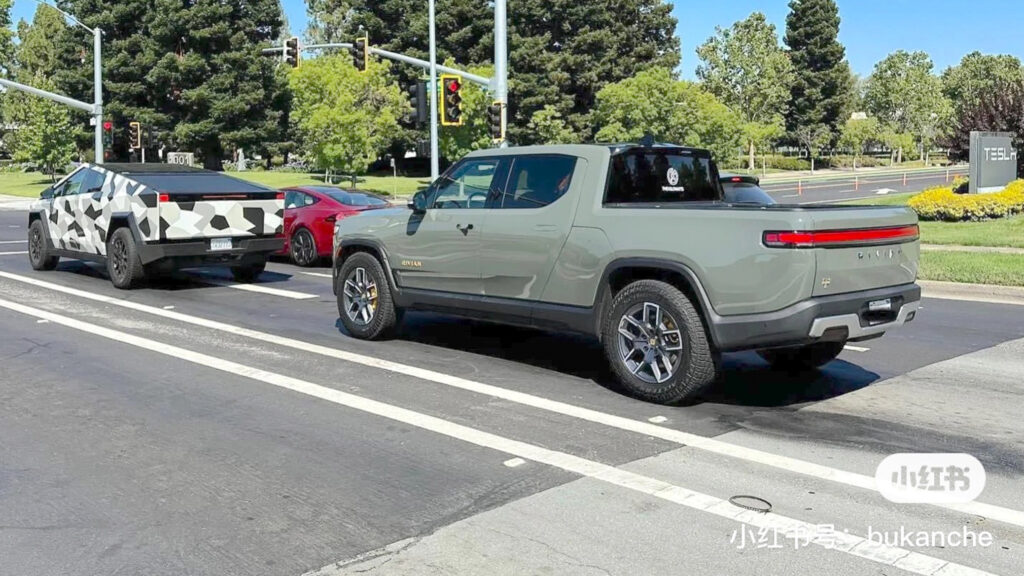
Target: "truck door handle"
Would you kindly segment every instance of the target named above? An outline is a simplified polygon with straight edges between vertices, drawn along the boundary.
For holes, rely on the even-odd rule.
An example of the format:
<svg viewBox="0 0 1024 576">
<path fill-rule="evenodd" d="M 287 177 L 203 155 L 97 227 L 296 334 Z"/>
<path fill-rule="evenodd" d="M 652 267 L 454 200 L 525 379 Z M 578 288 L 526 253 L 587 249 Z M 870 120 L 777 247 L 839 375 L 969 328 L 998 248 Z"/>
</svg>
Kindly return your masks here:
<svg viewBox="0 0 1024 576">
<path fill-rule="evenodd" d="M 456 228 L 460 231 L 465 235 L 468 235 L 468 232 L 473 229 L 474 225 L 470 223 L 464 226 L 460 225 L 461 224 L 456 224 Z"/>
<path fill-rule="evenodd" d="M 547 224 L 538 224 L 534 226 L 534 230 L 537 231 L 548 232 L 557 231 L 558 229 L 557 225 Z"/>
</svg>

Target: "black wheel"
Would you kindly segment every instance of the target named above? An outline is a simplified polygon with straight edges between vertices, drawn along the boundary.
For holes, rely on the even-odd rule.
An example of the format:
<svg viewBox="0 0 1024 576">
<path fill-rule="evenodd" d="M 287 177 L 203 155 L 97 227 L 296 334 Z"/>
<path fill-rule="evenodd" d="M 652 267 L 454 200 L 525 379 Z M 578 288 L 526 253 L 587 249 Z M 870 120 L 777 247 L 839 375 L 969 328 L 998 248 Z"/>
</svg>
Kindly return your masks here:
<svg viewBox="0 0 1024 576">
<path fill-rule="evenodd" d="M 45 227 L 41 220 L 36 219 L 30 224 L 28 234 L 28 250 L 30 263 L 33 269 L 49 271 L 55 269 L 59 261 L 59 256 L 51 256 L 48 251 Z"/>
<path fill-rule="evenodd" d="M 829 341 L 827 342 L 818 342 L 800 347 L 790 348 L 759 350 L 758 354 L 774 368 L 789 371 L 800 371 L 809 370 L 823 366 L 837 357 L 842 351 L 845 345 L 845 341 Z"/>
<path fill-rule="evenodd" d="M 628 285 L 616 295 L 603 320 L 603 343 L 608 360 L 618 380 L 629 393 L 644 400 L 664 404 L 672 404 L 692 400 L 715 379 L 717 372 L 716 355 L 708 340 L 702 320 L 692 302 L 679 290 L 667 283 L 653 280 L 641 280 Z"/>
<path fill-rule="evenodd" d="M 144 268 L 138 254 L 133 236 L 127 227 L 118 228 L 107 240 L 107 266 L 108 274 L 114 286 L 120 289 L 130 289 L 137 285 L 144 277 Z"/>
<path fill-rule="evenodd" d="M 299 266 L 306 267 L 315 264 L 318 259 L 318 254 L 315 239 L 310 231 L 304 228 L 301 228 L 293 234 L 290 243 L 290 255 L 293 262 Z"/>
<path fill-rule="evenodd" d="M 341 320 L 349 334 L 360 339 L 373 340 L 385 338 L 391 335 L 399 323 L 401 312 L 395 307 L 390 288 L 382 266 L 378 259 L 369 253 L 359 252 L 351 256 L 343 263 L 338 276 L 337 304 Z"/>
<path fill-rule="evenodd" d="M 266 267 L 266 260 L 239 266 L 234 266 L 230 268 L 235 281 L 242 283 L 250 283 L 255 282 L 264 271 Z"/>
</svg>

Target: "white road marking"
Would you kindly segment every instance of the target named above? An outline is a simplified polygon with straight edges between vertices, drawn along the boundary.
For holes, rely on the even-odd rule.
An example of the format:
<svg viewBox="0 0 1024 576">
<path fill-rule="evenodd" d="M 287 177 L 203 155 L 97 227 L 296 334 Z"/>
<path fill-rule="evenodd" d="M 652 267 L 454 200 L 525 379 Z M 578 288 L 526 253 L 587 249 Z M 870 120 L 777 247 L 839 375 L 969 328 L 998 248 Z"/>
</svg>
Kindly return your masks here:
<svg viewBox="0 0 1024 576">
<path fill-rule="evenodd" d="M 26 251 L 10 251 L 8 252 L 0 252 L 0 256 L 11 255 L 24 255 L 29 253 Z"/>
<path fill-rule="evenodd" d="M 408 365 L 249 329 L 174 311 L 168 311 L 131 301 L 88 292 L 6 272 L 0 270 L 0 277 L 103 303 L 137 311 L 327 357 L 401 374 L 447 386 L 485 395 L 609 427 L 657 438 L 707 452 L 755 463 L 823 480 L 855 487 L 877 493 L 874 477 L 730 443 L 550 399 Z M 980 516 L 1024 528 L 1024 512 L 977 501 L 963 504 L 933 504 L 939 507 L 971 515 Z"/>
<path fill-rule="evenodd" d="M 333 278 L 332 274 L 325 273 L 311 272 L 300 272 L 300 273 L 305 275 L 317 277 L 328 278 L 333 279 Z"/>
<path fill-rule="evenodd" d="M 4 241 L 0 241 L 0 244 L 20 244 L 27 243 L 27 240 L 8 240 Z"/>
<path fill-rule="evenodd" d="M 49 323 L 49 321 L 44 319 L 37 320 L 36 324 L 44 324 Z"/>
<path fill-rule="evenodd" d="M 168 305 L 163 307 L 164 310 L 172 310 L 176 307 L 172 305 Z"/>
<path fill-rule="evenodd" d="M 658 415 L 660 416 L 655 416 L 648 419 L 649 422 L 656 424 L 660 424 L 668 421 L 668 418 Z"/>
<path fill-rule="evenodd" d="M 897 191 L 897 190 L 889 188 L 882 188 L 875 190 L 875 194 L 878 195 L 886 195 Z"/>
<path fill-rule="evenodd" d="M 521 458 L 517 458 L 513 458 L 505 461 L 503 464 L 507 467 L 511 468 L 515 468 L 521 466 L 527 462 Z"/>
<path fill-rule="evenodd" d="M 55 323 L 76 330 L 230 374 L 236 375 L 401 423 L 526 460 L 542 463 L 572 473 L 744 524 L 776 531 L 802 543 L 806 541 L 834 551 L 860 557 L 881 564 L 928 576 L 943 574 L 981 576 L 995 576 L 985 571 L 900 548 L 884 545 L 850 533 L 822 533 L 819 525 L 774 513 L 763 514 L 739 508 L 722 499 L 657 479 L 584 458 L 504 437 L 398 406 L 355 395 L 300 379 L 204 354 L 1 299 L 0 307 Z"/>
<path fill-rule="evenodd" d="M 798 197 L 801 195 L 799 194 L 792 194 L 790 195 L 783 195 L 782 198 L 789 198 Z"/>
<path fill-rule="evenodd" d="M 847 345 L 844 346 L 845 351 L 846 350 L 857 352 L 866 352 L 870 350 L 870 348 L 856 346 L 847 344 Z"/>
<path fill-rule="evenodd" d="M 253 284 L 235 283 L 223 280 L 203 277 L 201 281 L 209 284 L 241 290 L 258 293 L 293 299 L 299 300 L 306 299 L 318 298 L 318 295 L 288 290 L 267 287 L 259 284 Z"/>
</svg>

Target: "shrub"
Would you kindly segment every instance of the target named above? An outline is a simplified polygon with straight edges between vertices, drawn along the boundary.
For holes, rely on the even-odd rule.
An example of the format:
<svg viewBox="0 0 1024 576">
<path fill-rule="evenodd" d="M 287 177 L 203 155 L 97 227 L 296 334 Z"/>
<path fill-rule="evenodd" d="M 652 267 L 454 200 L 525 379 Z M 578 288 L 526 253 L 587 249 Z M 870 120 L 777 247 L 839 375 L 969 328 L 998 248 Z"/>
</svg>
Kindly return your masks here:
<svg viewBox="0 0 1024 576">
<path fill-rule="evenodd" d="M 908 205 L 916 211 L 921 220 L 963 221 L 977 221 L 1004 217 L 1024 212 L 1024 180 L 1018 180 L 1011 183 L 1001 192 L 988 194 L 956 194 L 951 186 L 932 188 L 910 198 Z"/>
</svg>

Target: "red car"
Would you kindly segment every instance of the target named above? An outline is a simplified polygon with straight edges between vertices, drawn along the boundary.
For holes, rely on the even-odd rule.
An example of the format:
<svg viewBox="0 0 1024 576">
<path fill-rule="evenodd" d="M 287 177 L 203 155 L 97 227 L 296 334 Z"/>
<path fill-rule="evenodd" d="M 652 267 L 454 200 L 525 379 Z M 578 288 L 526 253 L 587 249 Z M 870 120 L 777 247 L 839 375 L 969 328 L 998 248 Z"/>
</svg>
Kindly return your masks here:
<svg viewBox="0 0 1024 576">
<path fill-rule="evenodd" d="M 288 254 L 293 262 L 300 266 L 309 266 L 315 264 L 321 257 L 330 257 L 333 244 L 334 223 L 337 219 L 346 217 L 368 209 L 386 208 L 392 205 L 386 200 L 369 192 L 354 190 L 347 190 L 330 186 L 304 186 L 284 189 L 285 199 L 284 232 L 285 242 L 282 254 Z"/>
</svg>

